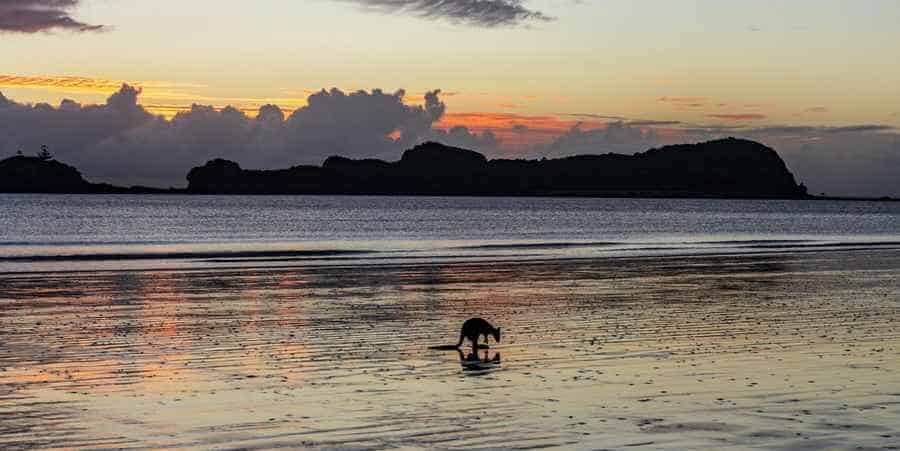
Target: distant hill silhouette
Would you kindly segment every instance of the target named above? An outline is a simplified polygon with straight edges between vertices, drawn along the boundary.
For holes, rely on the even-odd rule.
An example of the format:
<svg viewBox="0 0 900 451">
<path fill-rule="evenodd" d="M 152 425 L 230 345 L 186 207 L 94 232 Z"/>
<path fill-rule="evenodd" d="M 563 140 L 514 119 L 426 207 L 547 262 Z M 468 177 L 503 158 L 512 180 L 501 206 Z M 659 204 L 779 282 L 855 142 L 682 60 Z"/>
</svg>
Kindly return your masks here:
<svg viewBox="0 0 900 451">
<path fill-rule="evenodd" d="M 747 140 L 729 138 L 702 143 L 667 146 L 632 155 L 611 154 L 574 156 L 556 159 L 529 160 L 487 159 L 481 153 L 431 142 L 421 144 L 405 152 L 399 161 L 392 162 L 370 159 L 356 160 L 338 156 L 329 157 L 322 166 L 297 166 L 280 170 L 244 170 L 235 162 L 217 159 L 192 169 L 188 175 L 188 193 L 224 194 L 375 194 L 460 195 L 534 195 L 785 198 L 807 198 L 806 188 L 798 183 L 774 150 L 759 143 Z"/>
<path fill-rule="evenodd" d="M 106 184 L 98 184 L 87 182 L 76 168 L 52 159 L 48 156 L 30 156 L 18 155 L 0 161 L 0 192 L 5 193 L 153 193 L 166 191 L 153 188 L 139 187 L 124 188 Z"/>
<path fill-rule="evenodd" d="M 7 192 L 41 192 L 48 193 L 71 192 L 86 192 L 90 190 L 91 184 L 85 181 L 77 169 L 71 166 L 52 160 L 43 159 L 38 157 L 25 156 L 19 155 L 0 161 L 0 191 Z"/>
<path fill-rule="evenodd" d="M 276 170 L 244 170 L 235 162 L 222 159 L 212 160 L 188 173 L 188 188 L 183 190 L 140 187 L 127 188 L 87 182 L 76 168 L 52 159 L 49 154 L 40 156 L 16 156 L 0 161 L 0 192 L 27 193 L 149 193 L 226 194 L 348 194 L 473 195 L 546 195 L 569 196 L 807 198 L 805 187 L 797 182 L 774 150 L 754 141 L 729 138 L 704 143 L 667 146 L 632 155 L 611 154 L 574 156 L 556 159 L 527 160 L 489 159 L 477 152 L 430 142 L 408 149 L 399 161 L 389 162 L 373 159 L 356 160 L 338 156 L 329 157 L 321 166 L 299 166 Z"/>
</svg>

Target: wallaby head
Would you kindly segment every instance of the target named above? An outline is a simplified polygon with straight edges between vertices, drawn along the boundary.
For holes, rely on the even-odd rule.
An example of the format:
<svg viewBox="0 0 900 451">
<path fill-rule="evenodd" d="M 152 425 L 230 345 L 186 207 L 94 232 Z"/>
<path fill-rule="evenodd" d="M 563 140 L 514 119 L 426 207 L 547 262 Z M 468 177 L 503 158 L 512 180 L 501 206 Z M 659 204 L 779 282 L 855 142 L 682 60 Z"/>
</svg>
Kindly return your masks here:
<svg viewBox="0 0 900 451">
<path fill-rule="evenodd" d="M 501 340 L 501 331 L 499 327 L 494 329 L 492 334 L 495 339 L 495 341 L 499 343 Z"/>
</svg>

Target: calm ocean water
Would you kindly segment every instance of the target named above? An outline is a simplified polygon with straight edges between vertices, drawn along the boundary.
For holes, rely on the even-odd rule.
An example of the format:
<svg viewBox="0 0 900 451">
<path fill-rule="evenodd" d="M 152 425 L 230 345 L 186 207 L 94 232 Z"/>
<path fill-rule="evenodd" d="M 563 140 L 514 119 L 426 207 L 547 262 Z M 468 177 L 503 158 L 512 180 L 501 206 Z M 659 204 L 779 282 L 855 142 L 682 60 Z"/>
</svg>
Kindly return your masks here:
<svg viewBox="0 0 900 451">
<path fill-rule="evenodd" d="M 0 272 L 20 271 L 270 265 L 417 263 L 438 260 L 527 259 L 787 251 L 856 247 L 900 247 L 900 203 L 880 202 L 716 200 L 417 197 L 293 196 L 160 196 L 0 195 Z"/>
</svg>

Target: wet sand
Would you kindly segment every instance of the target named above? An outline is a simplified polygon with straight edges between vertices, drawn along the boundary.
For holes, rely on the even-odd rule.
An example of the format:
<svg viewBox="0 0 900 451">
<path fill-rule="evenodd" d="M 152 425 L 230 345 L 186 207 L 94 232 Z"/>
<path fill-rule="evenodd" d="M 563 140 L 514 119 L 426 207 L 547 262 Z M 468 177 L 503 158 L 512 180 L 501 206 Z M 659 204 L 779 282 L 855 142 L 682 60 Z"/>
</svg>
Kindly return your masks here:
<svg viewBox="0 0 900 451">
<path fill-rule="evenodd" d="M 69 272 L 0 275 L 0 448 L 325 448 L 332 449 L 437 448 L 467 449 L 563 447 L 573 449 L 900 449 L 900 250 L 870 250 L 754 255 L 383 266 Z M 427 347 L 456 342 L 459 325 L 469 316 L 482 316 L 503 327 L 503 342 L 479 353 L 477 358 Z"/>
</svg>

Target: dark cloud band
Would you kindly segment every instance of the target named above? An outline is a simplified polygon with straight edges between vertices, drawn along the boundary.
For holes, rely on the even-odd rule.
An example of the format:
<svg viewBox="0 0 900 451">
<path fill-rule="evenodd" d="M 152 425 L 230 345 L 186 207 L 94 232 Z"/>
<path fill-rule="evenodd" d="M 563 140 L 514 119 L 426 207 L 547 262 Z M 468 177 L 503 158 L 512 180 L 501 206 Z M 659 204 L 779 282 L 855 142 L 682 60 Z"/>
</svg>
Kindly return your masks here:
<svg viewBox="0 0 900 451">
<path fill-rule="evenodd" d="M 491 157 L 562 157 L 580 154 L 633 153 L 666 144 L 705 141 L 731 136 L 757 140 L 777 149 L 790 169 L 815 193 L 856 196 L 900 196 L 900 135 L 892 125 L 880 124 L 825 126 L 778 124 L 755 126 L 745 122 L 718 124 L 690 124 L 669 120 L 646 119 L 575 125 L 564 131 L 541 129 L 546 117 L 530 124 L 525 116 L 494 114 L 504 119 L 487 128 L 478 119 L 492 114 L 464 114 L 478 130 L 470 130 L 462 124 L 446 130 L 440 126 L 447 109 L 438 91 L 427 92 L 419 105 L 407 104 L 403 89 L 392 93 L 379 90 L 346 92 L 334 88 L 309 95 L 307 105 L 290 112 L 273 105 L 263 106 L 254 118 L 232 107 L 219 109 L 196 104 L 168 119 L 153 116 L 138 101 L 141 90 L 124 85 L 102 105 L 84 105 L 68 100 L 57 105 L 20 103 L 0 95 L 0 159 L 18 152 L 35 153 L 45 143 L 60 160 L 78 167 L 89 180 L 110 182 L 121 185 L 182 186 L 188 169 L 220 156 L 251 168 L 282 168 L 300 164 L 319 164 L 330 155 L 397 160 L 404 150 L 419 142 L 433 140 L 480 151 Z M 531 143 L 524 135 L 543 137 Z"/>
<path fill-rule="evenodd" d="M 70 15 L 70 11 L 79 5 L 80 0 L 0 0 L 0 32 L 23 33 L 33 33 L 58 29 L 80 32 L 101 30 L 104 26 L 98 25 L 92 25 L 76 20 Z"/>
<path fill-rule="evenodd" d="M 527 8 L 521 0 L 338 0 L 359 4 L 367 10 L 390 14 L 404 14 L 429 19 L 440 19 L 462 24 L 486 27 L 510 26 L 532 21 L 548 21 L 553 19 L 539 11 Z"/>
<path fill-rule="evenodd" d="M 45 143 L 59 159 L 79 168 L 86 177 L 127 185 L 138 184 L 165 186 L 182 184 L 188 169 L 213 158 L 221 157 L 237 161 L 245 167 L 274 168 L 303 164 L 321 164 L 329 155 L 397 159 L 403 150 L 431 137 L 432 127 L 446 113 L 439 89 L 425 93 L 422 104 L 414 105 L 404 102 L 405 91 L 385 92 L 381 90 L 345 92 L 338 89 L 323 90 L 308 96 L 307 105 L 287 113 L 275 105 L 264 105 L 254 118 L 232 107 L 218 108 L 196 104 L 168 119 L 153 116 L 137 101 L 142 90 L 124 85 L 102 105 L 82 105 L 66 99 L 57 106 L 41 103 L 31 105 L 8 100 L 0 92 L 0 160 L 20 150 L 29 154 Z M 451 137 L 469 138 L 460 133 Z"/>
</svg>

